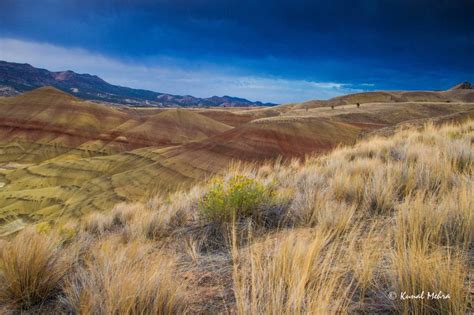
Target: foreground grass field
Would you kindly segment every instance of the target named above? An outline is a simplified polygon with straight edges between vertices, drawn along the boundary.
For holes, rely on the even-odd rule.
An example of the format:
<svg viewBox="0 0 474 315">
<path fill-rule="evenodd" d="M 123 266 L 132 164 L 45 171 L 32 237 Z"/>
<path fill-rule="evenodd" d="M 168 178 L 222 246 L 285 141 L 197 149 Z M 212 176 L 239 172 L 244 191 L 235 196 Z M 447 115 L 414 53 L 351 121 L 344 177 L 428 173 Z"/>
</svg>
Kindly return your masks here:
<svg viewBox="0 0 474 315">
<path fill-rule="evenodd" d="M 45 222 L 26 229 L 0 243 L 0 310 L 5 313 L 147 314 L 234 312 L 240 314 L 331 314 L 352 313 L 461 314 L 472 312 L 472 280 L 474 217 L 474 150 L 474 120 L 460 124 L 437 127 L 429 124 L 418 130 L 413 128 L 399 131 L 391 137 L 374 137 L 351 146 L 341 147 L 324 156 L 262 165 L 234 165 L 222 176 L 186 191 L 152 197 L 146 204 L 119 204 L 110 213 L 94 212 L 78 220 L 64 221 L 52 226 Z"/>
</svg>

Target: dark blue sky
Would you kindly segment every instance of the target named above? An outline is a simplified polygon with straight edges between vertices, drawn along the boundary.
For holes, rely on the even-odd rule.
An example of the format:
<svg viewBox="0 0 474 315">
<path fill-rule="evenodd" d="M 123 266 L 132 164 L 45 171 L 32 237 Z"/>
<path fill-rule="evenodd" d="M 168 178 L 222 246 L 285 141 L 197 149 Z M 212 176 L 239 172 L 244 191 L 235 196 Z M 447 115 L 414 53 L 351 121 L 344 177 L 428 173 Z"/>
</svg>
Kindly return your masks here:
<svg viewBox="0 0 474 315">
<path fill-rule="evenodd" d="M 27 62 L 54 70 L 69 69 L 97 74 L 114 83 L 152 89 L 162 92 L 208 96 L 215 94 L 230 94 L 267 101 L 285 102 L 310 98 L 324 98 L 360 90 L 389 89 L 444 89 L 464 80 L 474 80 L 474 1 L 420 0 L 305 1 L 301 0 L 230 1 L 220 0 L 106 1 L 44 0 L 0 0 L 0 58 L 12 61 Z"/>
</svg>

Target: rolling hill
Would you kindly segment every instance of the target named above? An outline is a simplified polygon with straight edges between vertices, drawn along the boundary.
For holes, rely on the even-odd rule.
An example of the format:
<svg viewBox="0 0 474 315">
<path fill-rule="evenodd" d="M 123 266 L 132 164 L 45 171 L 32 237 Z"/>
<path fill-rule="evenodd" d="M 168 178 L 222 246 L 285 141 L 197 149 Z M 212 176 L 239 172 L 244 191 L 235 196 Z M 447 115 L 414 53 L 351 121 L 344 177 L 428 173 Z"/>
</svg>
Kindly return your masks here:
<svg viewBox="0 0 474 315">
<path fill-rule="evenodd" d="M 317 100 L 300 103 L 283 104 L 279 106 L 281 110 L 300 109 L 349 105 L 372 103 L 396 103 L 419 102 L 474 102 L 474 86 L 470 83 L 466 81 L 459 84 L 446 91 L 381 91 L 357 93 L 336 97 L 329 100 Z"/>
<path fill-rule="evenodd" d="M 194 141 L 223 132 L 231 127 L 195 112 L 176 109 L 164 110 L 159 112 L 153 111 L 134 111 L 80 100 L 75 97 L 51 87 L 44 87 L 18 96 L 0 99 L 0 142 L 8 143 L 11 139 L 15 139 L 16 144 L 25 144 L 22 162 L 26 157 L 28 161 L 37 162 L 44 158 L 52 158 L 54 154 L 59 155 L 78 151 L 79 156 L 90 156 L 114 153 L 151 145 L 158 146 L 176 145 L 190 141 Z M 52 148 L 48 155 L 27 158 L 27 152 L 32 146 L 43 145 Z M 0 160 L 5 161 L 13 158 L 2 156 Z"/>
<path fill-rule="evenodd" d="M 118 203 L 143 201 L 153 194 L 170 192 L 189 187 L 195 183 L 225 170 L 233 161 L 260 162 L 278 159 L 303 158 L 307 155 L 325 153 L 340 145 L 351 145 L 368 134 L 396 129 L 404 124 L 421 124 L 429 120 L 437 121 L 460 120 L 474 116 L 474 103 L 469 102 L 472 90 L 453 90 L 442 92 L 426 92 L 430 100 L 412 92 L 379 92 L 351 95 L 327 101 L 324 106 L 308 106 L 297 104 L 246 110 L 232 108 L 226 109 L 157 109 L 118 107 L 86 101 L 51 87 L 43 87 L 18 96 L 0 98 L 0 226 L 0 234 L 9 233 L 31 222 L 77 217 L 93 211 L 106 211 Z M 326 105 L 332 102 L 339 104 L 333 109 Z M 359 101 L 361 106 L 357 107 L 354 101 Z M 322 104 L 320 100 L 311 104 Z"/>
</svg>

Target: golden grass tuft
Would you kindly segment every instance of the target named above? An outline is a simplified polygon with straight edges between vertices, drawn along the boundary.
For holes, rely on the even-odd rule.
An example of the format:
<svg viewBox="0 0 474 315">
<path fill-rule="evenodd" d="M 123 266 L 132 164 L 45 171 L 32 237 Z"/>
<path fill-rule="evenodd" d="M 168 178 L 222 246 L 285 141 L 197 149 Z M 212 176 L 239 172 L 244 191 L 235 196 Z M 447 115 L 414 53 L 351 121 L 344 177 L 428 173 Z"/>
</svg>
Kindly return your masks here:
<svg viewBox="0 0 474 315">
<path fill-rule="evenodd" d="M 14 309 L 21 310 L 27 310 L 47 303 L 59 293 L 64 279 L 75 262 L 74 252 L 63 250 L 60 240 L 54 236 L 41 234 L 29 228 L 21 233 L 11 241 L 2 246 L 0 254 L 0 304 L 9 306 Z"/>
<path fill-rule="evenodd" d="M 68 310 L 75 313 L 98 314 L 173 314 L 185 311 L 184 298 L 174 277 L 175 272 L 173 259 L 157 252 L 153 252 L 151 244 L 135 241 L 125 244 L 112 237 L 99 242 L 89 249 L 90 253 L 86 255 L 84 264 L 76 273 L 69 278 L 65 285 L 65 296 L 62 302 Z"/>
<path fill-rule="evenodd" d="M 404 314 L 462 314 L 466 312 L 468 303 L 468 292 L 469 288 L 465 285 L 465 280 L 467 276 L 467 267 L 462 256 L 459 256 L 448 249 L 433 249 L 428 251 L 424 248 L 416 246 L 411 246 L 408 248 L 394 250 L 392 259 L 394 283 L 394 287 L 398 295 L 398 301 L 397 309 Z M 402 296 L 416 296 L 421 295 L 421 299 L 402 298 Z M 440 297 L 434 298 L 435 294 Z"/>
<path fill-rule="evenodd" d="M 337 246 L 330 246 L 333 235 L 329 232 L 317 232 L 312 235 L 305 235 L 305 231 L 297 231 L 275 239 L 271 238 L 254 244 L 243 250 L 234 249 L 234 270 L 233 274 L 236 302 L 236 309 L 238 314 L 310 314 L 337 313 L 346 310 L 348 301 L 347 296 L 351 287 L 345 282 L 346 270 L 333 268 L 332 261 L 340 259 Z"/>
</svg>

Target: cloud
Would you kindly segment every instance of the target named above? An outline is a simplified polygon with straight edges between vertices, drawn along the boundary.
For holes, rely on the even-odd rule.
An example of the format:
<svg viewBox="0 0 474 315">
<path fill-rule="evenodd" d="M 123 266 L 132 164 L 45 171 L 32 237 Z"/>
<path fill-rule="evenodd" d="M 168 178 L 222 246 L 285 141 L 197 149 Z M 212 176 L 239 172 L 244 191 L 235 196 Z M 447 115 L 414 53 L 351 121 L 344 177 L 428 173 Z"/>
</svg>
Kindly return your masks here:
<svg viewBox="0 0 474 315">
<path fill-rule="evenodd" d="M 234 82 L 235 77 L 286 79 L 292 81 L 302 80 L 298 85 L 307 87 L 304 93 L 275 96 L 284 100 L 303 97 L 317 98 L 344 92 L 352 88 L 395 90 L 445 89 L 463 80 L 473 80 L 474 64 L 471 60 L 474 47 L 473 19 L 474 1 L 441 1 L 419 0 L 355 1 L 347 11 L 347 0 L 324 1 L 320 0 L 227 0 L 109 0 L 105 1 L 83 0 L 0 0 L 0 38 L 13 38 L 39 43 L 46 43 L 74 51 L 73 56 L 64 56 L 52 64 L 79 70 L 75 56 L 93 55 L 100 60 L 95 67 L 88 66 L 84 72 L 96 73 L 115 83 L 125 81 L 128 86 L 134 83 L 158 90 L 186 92 L 196 94 L 231 94 L 230 85 L 209 86 L 210 77 Z M 151 78 L 124 71 L 127 67 L 140 72 L 158 72 L 163 78 Z M 252 85 L 243 94 L 260 92 L 254 96 L 267 95 Z M 181 81 L 171 80 L 173 73 L 183 77 Z M 119 63 L 119 68 L 111 68 L 109 62 Z M 106 71 L 100 71 L 103 60 Z M 32 55 L 31 50 L 19 53 Z M 311 88 L 306 82 L 315 82 Z M 282 91 L 289 90 L 283 85 Z"/>
<path fill-rule="evenodd" d="M 12 62 L 29 63 L 36 67 L 45 68 L 52 71 L 72 70 L 79 73 L 86 73 L 95 74 L 113 84 L 152 90 L 165 93 L 203 97 L 208 97 L 214 95 L 232 95 L 260 101 L 280 103 L 302 101 L 312 99 L 325 99 L 344 94 L 362 91 L 362 88 L 355 88 L 348 84 L 333 82 L 320 82 L 264 76 L 251 73 L 242 74 L 229 67 L 224 67 L 210 63 L 194 65 L 190 65 L 188 61 L 164 56 L 157 56 L 152 59 L 139 63 L 116 59 L 79 48 L 67 48 L 49 44 L 9 38 L 0 38 L 0 59 Z"/>
</svg>

